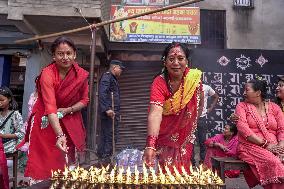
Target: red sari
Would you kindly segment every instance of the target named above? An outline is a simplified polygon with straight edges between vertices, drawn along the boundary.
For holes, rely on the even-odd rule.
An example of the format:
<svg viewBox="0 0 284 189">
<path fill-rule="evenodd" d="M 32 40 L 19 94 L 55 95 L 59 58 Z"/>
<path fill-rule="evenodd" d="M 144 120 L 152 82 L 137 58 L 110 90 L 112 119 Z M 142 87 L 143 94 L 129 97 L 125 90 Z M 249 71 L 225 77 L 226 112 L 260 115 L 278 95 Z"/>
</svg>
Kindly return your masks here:
<svg viewBox="0 0 284 189">
<path fill-rule="evenodd" d="M 201 77 L 201 71 L 193 69 L 186 69 L 184 75 L 183 80 L 177 92 L 173 94 L 170 92 L 162 75 L 155 78 L 152 85 L 151 90 L 150 104 L 157 105 L 163 107 L 163 112 L 161 125 L 157 141 L 157 153 L 159 164 L 163 166 L 167 165 L 171 169 L 172 166 L 176 166 L 180 172 L 183 165 L 188 172 L 190 163 L 193 145 L 195 138 L 194 133 L 196 128 L 198 104 L 199 104 L 199 96 L 202 91 L 202 87 L 200 79 Z"/>
<path fill-rule="evenodd" d="M 284 116 L 279 106 L 269 101 L 268 106 L 267 119 L 263 119 L 258 113 L 256 108 L 251 104 L 242 102 L 237 105 L 236 109 L 236 113 L 239 117 L 239 120 L 237 124 L 238 130 L 239 140 L 239 144 L 238 148 L 239 158 L 246 162 L 250 165 L 250 170 L 244 173 L 247 183 L 251 188 L 260 183 L 264 188 L 284 189 L 284 184 L 278 178 L 284 178 L 284 166 L 278 157 L 269 151 L 259 146 L 248 141 L 247 138 L 253 134 L 268 141 L 269 143 L 276 144 L 280 141 L 284 140 Z"/>
<path fill-rule="evenodd" d="M 25 176 L 30 177 L 36 180 L 41 180 L 48 179 L 51 175 L 51 170 L 63 169 L 65 164 L 65 155 L 55 146 L 56 142 L 56 136 L 50 124 L 45 128 L 41 128 L 41 118 L 45 115 L 56 113 L 58 108 L 67 108 L 79 102 L 87 105 L 88 101 L 88 72 L 79 67 L 77 63 L 74 63 L 64 79 L 62 80 L 59 75 L 59 72 L 54 62 L 42 70 L 37 83 L 38 95 L 37 101 L 33 108 L 30 118 L 28 121 L 28 128 L 26 133 L 25 140 L 17 147 L 21 147 L 26 142 L 30 142 L 27 165 L 25 172 Z M 85 130 L 83 124 L 82 116 L 80 111 L 66 115 L 59 121 L 63 131 L 67 137 L 67 144 L 69 148 L 68 153 L 69 161 L 75 161 L 75 148 L 82 151 L 85 147 Z"/>
<path fill-rule="evenodd" d="M 6 157 L 4 152 L 4 148 L 2 142 L 2 138 L 0 138 L 0 188 L 3 189 L 9 189 L 9 181 L 8 170 Z"/>
</svg>

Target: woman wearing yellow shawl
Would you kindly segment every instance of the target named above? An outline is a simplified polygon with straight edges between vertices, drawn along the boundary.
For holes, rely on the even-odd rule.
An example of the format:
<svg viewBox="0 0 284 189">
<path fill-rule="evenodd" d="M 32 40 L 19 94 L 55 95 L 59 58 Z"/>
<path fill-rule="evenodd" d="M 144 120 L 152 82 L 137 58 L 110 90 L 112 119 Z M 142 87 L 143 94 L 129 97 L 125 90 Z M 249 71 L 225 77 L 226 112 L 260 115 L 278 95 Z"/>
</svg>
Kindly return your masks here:
<svg viewBox="0 0 284 189">
<path fill-rule="evenodd" d="M 166 47 L 162 57 L 164 68 L 162 72 L 155 77 L 151 87 L 150 105 L 148 117 L 148 133 L 144 155 L 144 160 L 148 166 L 152 166 L 154 164 L 154 160 L 157 156 L 159 164 L 163 167 L 168 166 L 171 171 L 174 165 L 180 172 L 183 165 L 186 170 L 189 168 L 193 144 L 195 139 L 194 132 L 195 132 L 197 119 L 201 112 L 203 105 L 203 99 L 201 77 L 202 73 L 200 70 L 188 68 L 189 58 L 189 50 L 185 44 L 173 42 Z"/>
</svg>

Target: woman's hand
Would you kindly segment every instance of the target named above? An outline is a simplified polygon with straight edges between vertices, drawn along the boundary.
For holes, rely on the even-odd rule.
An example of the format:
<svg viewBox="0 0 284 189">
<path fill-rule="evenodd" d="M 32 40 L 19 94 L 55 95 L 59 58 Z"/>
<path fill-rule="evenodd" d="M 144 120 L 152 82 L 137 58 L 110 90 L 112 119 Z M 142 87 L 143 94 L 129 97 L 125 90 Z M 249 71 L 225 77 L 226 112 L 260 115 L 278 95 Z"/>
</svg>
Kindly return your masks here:
<svg viewBox="0 0 284 189">
<path fill-rule="evenodd" d="M 239 117 L 237 114 L 233 113 L 232 113 L 229 118 L 231 122 L 235 123 L 236 125 L 237 121 L 238 123 Z"/>
<path fill-rule="evenodd" d="M 68 114 L 72 111 L 70 107 L 66 108 L 60 108 L 56 111 L 59 112 L 61 112 L 63 115 L 64 116 Z"/>
<path fill-rule="evenodd" d="M 68 151 L 67 142 L 66 136 L 64 135 L 58 138 L 57 139 L 56 145 L 57 147 L 58 148 L 65 153 L 69 152 Z"/>
<path fill-rule="evenodd" d="M 225 152 L 229 151 L 227 150 L 229 149 L 225 146 L 219 143 L 218 143 L 213 144 L 217 147 L 218 147 Z"/>
<path fill-rule="evenodd" d="M 154 162 L 156 155 L 156 151 L 154 149 L 146 148 L 143 155 L 143 159 L 145 163 L 148 167 L 153 167 L 155 163 Z"/>
</svg>

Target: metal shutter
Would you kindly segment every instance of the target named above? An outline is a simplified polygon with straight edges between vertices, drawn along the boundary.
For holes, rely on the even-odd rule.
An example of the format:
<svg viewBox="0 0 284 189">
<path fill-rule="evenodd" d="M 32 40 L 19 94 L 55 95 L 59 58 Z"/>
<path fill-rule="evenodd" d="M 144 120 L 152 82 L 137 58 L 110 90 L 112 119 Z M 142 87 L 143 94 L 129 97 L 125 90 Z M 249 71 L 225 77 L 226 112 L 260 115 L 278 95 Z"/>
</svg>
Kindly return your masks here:
<svg viewBox="0 0 284 189">
<path fill-rule="evenodd" d="M 118 140 L 116 146 L 117 151 L 130 147 L 141 149 L 145 148 L 145 142 L 147 131 L 147 118 L 149 102 L 150 88 L 153 78 L 161 69 L 160 67 L 161 63 L 153 62 L 149 63 L 141 63 L 137 66 L 133 63 L 130 62 L 126 64 L 127 68 L 123 73 L 119 79 L 120 90 L 121 96 L 121 121 L 119 125 L 119 131 Z"/>
</svg>

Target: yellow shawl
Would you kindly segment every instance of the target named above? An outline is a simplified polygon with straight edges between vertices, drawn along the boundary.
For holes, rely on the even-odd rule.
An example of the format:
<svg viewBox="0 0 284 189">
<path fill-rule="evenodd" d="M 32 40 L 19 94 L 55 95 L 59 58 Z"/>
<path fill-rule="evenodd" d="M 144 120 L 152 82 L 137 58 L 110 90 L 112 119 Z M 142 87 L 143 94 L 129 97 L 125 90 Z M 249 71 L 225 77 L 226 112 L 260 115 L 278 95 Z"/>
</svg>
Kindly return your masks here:
<svg viewBox="0 0 284 189">
<path fill-rule="evenodd" d="M 201 78 L 202 73 L 200 70 L 196 69 L 190 69 L 186 76 L 185 76 L 183 85 L 182 87 L 182 83 L 179 88 L 172 97 L 165 101 L 163 108 L 163 115 L 167 115 L 176 114 L 185 107 L 192 97 L 195 92 L 196 89 L 199 85 Z M 171 103 L 173 108 L 172 110 L 171 108 Z M 182 93 L 183 91 L 183 95 Z"/>
</svg>

